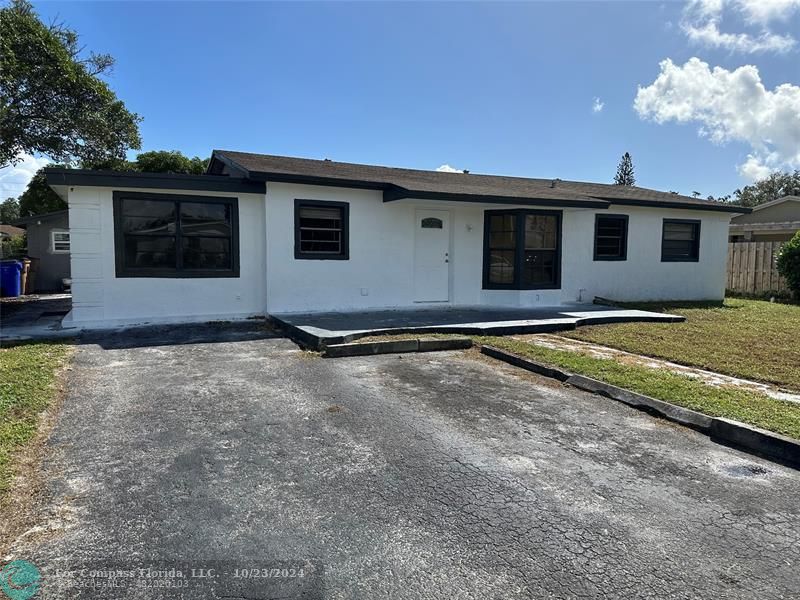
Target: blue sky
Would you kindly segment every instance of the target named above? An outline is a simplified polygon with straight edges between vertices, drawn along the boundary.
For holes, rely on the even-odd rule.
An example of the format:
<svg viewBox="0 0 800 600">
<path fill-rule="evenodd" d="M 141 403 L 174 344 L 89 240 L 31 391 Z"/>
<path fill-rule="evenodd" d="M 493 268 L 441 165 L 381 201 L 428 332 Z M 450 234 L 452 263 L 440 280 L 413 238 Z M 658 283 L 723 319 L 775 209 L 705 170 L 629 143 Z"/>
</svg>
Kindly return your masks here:
<svg viewBox="0 0 800 600">
<path fill-rule="evenodd" d="M 717 0 L 705 0 L 688 6 L 678 2 L 384 3 L 34 2 L 44 20 L 59 18 L 78 31 L 87 49 L 113 54 L 117 62 L 108 82 L 130 109 L 142 115 L 143 149 L 178 149 L 190 155 L 208 156 L 212 148 L 228 149 L 430 169 L 446 164 L 476 172 L 610 182 L 622 152 L 632 153 L 638 185 L 687 193 L 727 194 L 768 170 L 794 167 L 800 160 L 800 99 L 800 49 L 788 36 L 800 30 L 800 11 L 793 0 L 783 12 L 757 15 L 750 0 L 732 0 L 717 10 Z M 770 110 L 789 121 L 776 133 L 762 123 L 770 120 Z M 760 95 L 749 71 L 735 71 L 746 65 L 752 65 L 766 92 Z M 741 124 L 737 115 L 766 110 L 766 117 Z M 639 110 L 634 107 L 638 86 L 651 87 Z M 790 84 L 787 94 L 775 99 L 770 95 L 780 84 Z M 672 60 L 672 70 L 657 82 L 664 59 Z M 692 70 L 683 67 L 695 56 L 703 62 Z M 702 95 L 718 88 L 716 100 Z M 603 110 L 592 111 L 597 97 Z M 691 107 L 678 105 L 689 96 Z M 729 105 L 729 96 L 744 104 Z"/>
</svg>

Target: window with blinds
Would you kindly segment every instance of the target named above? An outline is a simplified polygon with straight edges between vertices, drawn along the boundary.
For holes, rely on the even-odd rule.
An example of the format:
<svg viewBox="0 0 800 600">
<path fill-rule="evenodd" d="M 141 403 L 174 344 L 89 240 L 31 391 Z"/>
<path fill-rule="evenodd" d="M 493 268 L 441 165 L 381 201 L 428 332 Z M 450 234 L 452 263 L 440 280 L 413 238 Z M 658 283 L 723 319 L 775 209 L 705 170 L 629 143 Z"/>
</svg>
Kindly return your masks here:
<svg viewBox="0 0 800 600">
<path fill-rule="evenodd" d="M 696 262 L 699 260 L 700 220 L 688 220 L 667 219 L 663 220 L 662 240 L 662 262 Z"/>
<path fill-rule="evenodd" d="M 628 215 L 601 215 L 597 214 L 595 224 L 594 261 L 619 261 L 626 260 L 627 254 Z"/>
<path fill-rule="evenodd" d="M 296 200 L 295 209 L 295 259 L 348 259 L 348 203 L 304 200 Z"/>
</svg>

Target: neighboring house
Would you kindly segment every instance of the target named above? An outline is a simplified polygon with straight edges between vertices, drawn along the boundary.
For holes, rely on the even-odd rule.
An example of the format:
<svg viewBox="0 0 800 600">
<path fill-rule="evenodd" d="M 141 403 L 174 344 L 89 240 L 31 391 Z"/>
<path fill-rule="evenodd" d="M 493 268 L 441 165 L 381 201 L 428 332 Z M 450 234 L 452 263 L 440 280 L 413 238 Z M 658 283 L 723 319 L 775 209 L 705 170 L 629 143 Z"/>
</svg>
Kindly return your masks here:
<svg viewBox="0 0 800 600">
<path fill-rule="evenodd" d="M 786 196 L 754 207 L 752 213 L 735 216 L 731 220 L 729 242 L 735 242 L 756 241 L 761 242 L 781 242 L 790 240 L 800 228 L 800 196 Z"/>
<path fill-rule="evenodd" d="M 64 210 L 28 217 L 18 220 L 16 224 L 25 227 L 27 234 L 27 255 L 32 258 L 37 259 L 34 289 L 35 293 L 63 291 L 63 279 L 70 278 L 71 269 L 70 260 L 71 243 L 69 225 L 69 210 Z"/>
<path fill-rule="evenodd" d="M 402 169 L 215 150 L 205 175 L 122 173 L 47 168 L 47 183 L 69 203 L 72 244 L 73 322 L 85 324 L 234 318 L 273 313 L 409 307 L 482 305 L 536 307 L 591 301 L 596 295 L 619 300 L 715 300 L 724 296 L 728 228 L 731 215 L 749 209 L 635 187 L 548 180 Z"/>
<path fill-rule="evenodd" d="M 25 234 L 25 230 L 21 228 L 12 225 L 4 224 L 0 224 L 0 239 L 3 240 L 21 236 Z"/>
</svg>

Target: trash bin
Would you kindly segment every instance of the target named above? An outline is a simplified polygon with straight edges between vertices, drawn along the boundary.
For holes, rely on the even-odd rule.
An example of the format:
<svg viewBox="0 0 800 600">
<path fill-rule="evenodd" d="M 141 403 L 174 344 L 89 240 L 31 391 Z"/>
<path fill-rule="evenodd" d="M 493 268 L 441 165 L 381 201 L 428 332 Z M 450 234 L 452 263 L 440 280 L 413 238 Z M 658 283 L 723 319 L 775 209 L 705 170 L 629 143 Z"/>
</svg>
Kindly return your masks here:
<svg viewBox="0 0 800 600">
<path fill-rule="evenodd" d="M 27 295 L 31 293 L 29 289 L 28 280 L 29 273 L 31 265 L 31 260 L 28 258 L 22 258 L 22 267 L 20 279 L 20 291 L 22 295 Z"/>
<path fill-rule="evenodd" d="M 7 297 L 14 297 L 19 296 L 21 292 L 20 287 L 21 280 L 20 275 L 22 268 L 22 263 L 15 260 L 0 261 L 0 296 Z"/>
<path fill-rule="evenodd" d="M 26 285 L 26 289 L 23 290 L 23 293 L 28 294 L 35 294 L 37 290 L 36 279 L 39 268 L 40 259 L 35 257 L 29 257 L 31 263 L 28 274 Z"/>
</svg>

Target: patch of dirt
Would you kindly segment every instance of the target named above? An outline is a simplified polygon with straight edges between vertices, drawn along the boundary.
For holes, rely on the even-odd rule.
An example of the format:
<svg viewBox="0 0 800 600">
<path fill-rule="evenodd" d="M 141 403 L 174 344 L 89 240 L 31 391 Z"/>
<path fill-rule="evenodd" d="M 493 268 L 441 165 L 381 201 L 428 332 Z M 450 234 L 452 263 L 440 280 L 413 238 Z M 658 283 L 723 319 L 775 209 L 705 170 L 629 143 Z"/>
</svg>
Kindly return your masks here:
<svg viewBox="0 0 800 600">
<path fill-rule="evenodd" d="M 343 411 L 342 407 L 338 405 L 332 405 L 327 408 L 327 412 L 332 413 L 338 413 Z"/>
<path fill-rule="evenodd" d="M 511 375 L 544 387 L 550 387 L 556 389 L 565 387 L 565 384 L 555 379 L 543 376 L 521 368 L 511 365 L 488 356 L 481 353 L 479 346 L 473 346 L 472 348 L 462 351 L 465 357 L 475 361 L 482 362 L 490 366 L 494 369 L 501 369 Z M 577 392 L 581 391 L 573 388 Z"/>
<path fill-rule="evenodd" d="M 3 517 L 0 521 L 0 560 L 4 560 L 14 544 L 22 538 L 42 539 L 55 534 L 61 527 L 50 525 L 44 511 L 49 499 L 45 484 L 47 476 L 43 469 L 43 460 L 48 450 L 47 443 L 57 421 L 66 393 L 66 374 L 71 370 L 70 361 L 72 356 L 68 356 L 64 365 L 56 374 L 56 388 L 54 396 L 47 408 L 40 414 L 37 431 L 34 437 L 18 451 L 14 453 L 14 476 L 7 491 L 0 498 L 0 513 Z"/>
</svg>

